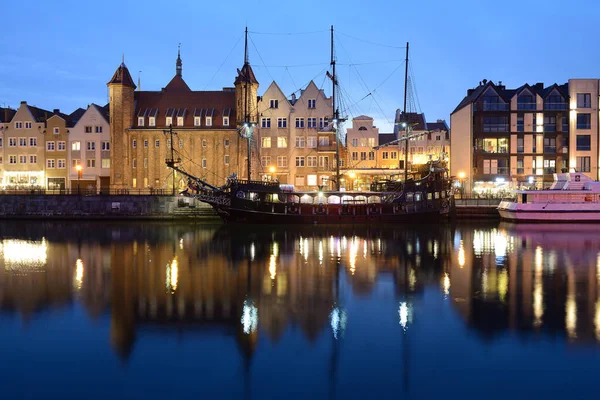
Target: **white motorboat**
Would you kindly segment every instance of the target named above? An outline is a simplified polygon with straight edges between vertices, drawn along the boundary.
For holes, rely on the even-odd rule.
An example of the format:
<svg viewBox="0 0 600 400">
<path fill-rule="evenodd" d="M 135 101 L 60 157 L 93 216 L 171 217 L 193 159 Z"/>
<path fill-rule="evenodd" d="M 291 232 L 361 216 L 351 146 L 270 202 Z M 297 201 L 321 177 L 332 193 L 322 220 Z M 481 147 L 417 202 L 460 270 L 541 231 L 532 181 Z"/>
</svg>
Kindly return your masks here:
<svg viewBox="0 0 600 400">
<path fill-rule="evenodd" d="M 502 201 L 498 208 L 501 218 L 505 220 L 539 222 L 600 222 L 600 182 L 594 181 L 582 173 L 574 172 L 568 173 L 554 174 L 554 182 L 549 190 L 519 190 L 515 199 Z"/>
</svg>

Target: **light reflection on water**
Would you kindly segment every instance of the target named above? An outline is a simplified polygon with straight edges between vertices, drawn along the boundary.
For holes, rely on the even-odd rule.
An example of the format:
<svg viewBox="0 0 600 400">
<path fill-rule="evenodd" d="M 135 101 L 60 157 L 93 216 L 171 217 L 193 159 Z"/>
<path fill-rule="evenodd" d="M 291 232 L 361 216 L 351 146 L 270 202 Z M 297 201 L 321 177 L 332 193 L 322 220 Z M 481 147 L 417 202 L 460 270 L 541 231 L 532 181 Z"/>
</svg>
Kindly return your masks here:
<svg viewBox="0 0 600 400">
<path fill-rule="evenodd" d="M 468 394 L 457 371 L 471 370 L 470 378 L 485 382 L 491 371 L 518 363 L 531 369 L 557 367 L 557 383 L 569 349 L 585 348 L 589 351 L 568 356 L 572 382 L 600 369 L 592 360 L 600 354 L 600 230 L 593 226 L 570 230 L 555 226 L 509 224 L 368 228 L 311 227 L 290 229 L 263 227 L 202 226 L 190 224 L 109 224 L 101 229 L 93 224 L 39 224 L 0 225 L 3 237 L 0 258 L 0 346 L 13 368 L 0 367 L 7 377 L 13 376 L 15 389 L 21 373 L 42 377 L 44 365 L 56 359 L 48 351 L 48 340 L 67 362 L 82 362 L 98 374 L 125 373 L 129 383 L 121 383 L 120 390 L 144 381 L 147 366 L 161 370 L 166 378 L 186 376 L 192 371 L 179 364 L 192 357 L 198 364 L 194 367 L 212 375 L 210 381 L 182 388 L 180 394 L 224 392 L 224 396 L 269 394 L 263 378 L 268 373 L 278 393 L 307 389 L 318 397 L 358 396 L 357 378 L 374 383 L 366 394 L 396 392 L 417 397 Z M 84 350 L 94 354 L 82 361 L 73 346 L 75 338 L 90 338 Z M 444 377 L 442 387 L 427 385 L 432 364 Z M 288 378 L 285 366 L 293 366 L 300 380 Z M 125 364 L 110 364 L 110 357 L 122 360 Z M 25 362 L 35 358 L 39 369 Z M 31 397 L 43 394 L 29 387 Z M 490 354 L 496 354 L 496 364 L 490 364 Z M 215 366 L 205 360 L 224 360 Z M 76 371 L 81 382 L 90 379 Z M 16 350 L 30 354 L 20 359 Z M 179 345 L 171 348 L 170 340 L 176 340 Z M 66 394 L 56 387 L 56 396 Z"/>
</svg>

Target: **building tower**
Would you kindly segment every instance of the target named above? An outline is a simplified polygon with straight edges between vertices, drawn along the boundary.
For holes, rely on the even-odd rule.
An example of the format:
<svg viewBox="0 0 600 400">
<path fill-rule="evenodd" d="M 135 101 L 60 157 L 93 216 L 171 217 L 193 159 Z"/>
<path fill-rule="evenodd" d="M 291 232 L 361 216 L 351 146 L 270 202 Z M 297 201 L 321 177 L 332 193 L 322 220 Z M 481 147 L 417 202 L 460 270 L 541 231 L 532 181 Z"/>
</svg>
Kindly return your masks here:
<svg viewBox="0 0 600 400">
<path fill-rule="evenodd" d="M 114 74 L 112 78 L 107 84 L 109 88 L 110 118 L 110 139 L 112 145 L 110 151 L 111 166 L 110 189 L 123 189 L 129 187 L 131 183 L 129 175 L 130 168 L 128 168 L 130 162 L 129 155 L 129 136 L 126 130 L 132 127 L 134 111 L 134 92 L 136 87 L 128 70 L 123 61 Z"/>
<path fill-rule="evenodd" d="M 245 123 L 252 124 L 256 124 L 258 116 L 258 90 L 259 84 L 248 61 L 247 50 L 247 45 L 246 43 L 245 61 L 241 70 L 238 69 L 238 75 L 234 81 L 235 93 L 237 123 L 238 129 Z M 247 151 L 246 162 L 247 166 L 243 175 L 249 178 L 251 177 L 248 171 L 249 168 L 256 170 L 251 167 L 252 151 L 252 145 Z M 252 140 L 256 140 L 256 134 L 254 134 L 252 139 L 247 141 L 249 144 Z M 243 146 L 240 144 L 238 147 L 241 151 Z"/>
</svg>

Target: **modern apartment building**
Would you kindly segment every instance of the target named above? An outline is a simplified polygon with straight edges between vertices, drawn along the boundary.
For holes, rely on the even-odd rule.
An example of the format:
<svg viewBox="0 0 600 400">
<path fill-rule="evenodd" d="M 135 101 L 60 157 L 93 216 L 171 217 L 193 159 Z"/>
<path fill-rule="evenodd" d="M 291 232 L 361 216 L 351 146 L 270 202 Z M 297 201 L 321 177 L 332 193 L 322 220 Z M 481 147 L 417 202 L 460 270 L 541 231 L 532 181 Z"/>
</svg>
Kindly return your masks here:
<svg viewBox="0 0 600 400">
<path fill-rule="evenodd" d="M 68 179 L 71 189 L 78 189 L 107 192 L 110 187 L 110 168 L 111 164 L 110 153 L 110 131 L 108 105 L 101 107 L 95 104 L 91 104 L 87 108 L 70 131 L 68 138 L 68 161 L 67 165 Z M 80 170 L 76 169 L 79 164 Z"/>
<path fill-rule="evenodd" d="M 176 74 L 166 87 L 159 91 L 135 91 L 136 87 L 124 62 L 119 66 L 108 84 L 110 96 L 110 138 L 111 172 L 110 181 L 111 189 L 150 189 L 181 190 L 187 186 L 187 178 L 181 174 L 177 174 L 166 166 L 165 160 L 171 157 L 171 146 L 176 159 L 181 158 L 182 162 L 179 166 L 191 174 L 216 185 L 222 185 L 230 174 L 236 173 L 241 177 L 249 176 L 246 167 L 246 140 L 239 135 L 237 128 L 245 119 L 245 115 L 250 116 L 252 123 L 257 113 L 256 108 L 258 83 L 250 66 L 246 64 L 238 73 L 234 88 L 226 88 L 220 91 L 192 91 L 182 77 L 182 61 L 179 54 L 176 63 Z M 171 127 L 173 131 L 173 144 L 169 132 Z"/>
<path fill-rule="evenodd" d="M 516 89 L 508 89 L 502 84 L 484 80 L 476 88 L 468 90 L 466 96 L 451 114 L 452 137 L 450 165 L 452 175 L 456 176 L 465 193 L 491 193 L 518 187 L 543 187 L 550 184 L 554 173 L 573 168 L 585 173 L 594 179 L 598 179 L 598 80 L 574 80 L 567 84 L 546 86 L 542 83 L 526 84 Z"/>
</svg>

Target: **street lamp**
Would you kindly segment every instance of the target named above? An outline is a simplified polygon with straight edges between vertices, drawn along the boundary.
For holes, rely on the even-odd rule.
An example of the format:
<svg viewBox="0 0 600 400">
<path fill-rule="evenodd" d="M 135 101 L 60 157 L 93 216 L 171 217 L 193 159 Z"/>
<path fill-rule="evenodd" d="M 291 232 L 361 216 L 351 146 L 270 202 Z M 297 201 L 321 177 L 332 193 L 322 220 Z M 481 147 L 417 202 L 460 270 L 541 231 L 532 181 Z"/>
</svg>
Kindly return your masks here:
<svg viewBox="0 0 600 400">
<path fill-rule="evenodd" d="M 77 192 L 79 195 L 80 191 L 80 181 L 82 177 L 82 166 L 79 164 L 77 164 L 75 168 L 77 170 L 78 174 L 77 188 Z"/>
</svg>

